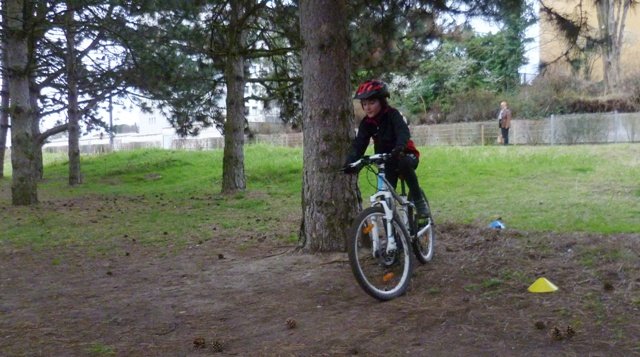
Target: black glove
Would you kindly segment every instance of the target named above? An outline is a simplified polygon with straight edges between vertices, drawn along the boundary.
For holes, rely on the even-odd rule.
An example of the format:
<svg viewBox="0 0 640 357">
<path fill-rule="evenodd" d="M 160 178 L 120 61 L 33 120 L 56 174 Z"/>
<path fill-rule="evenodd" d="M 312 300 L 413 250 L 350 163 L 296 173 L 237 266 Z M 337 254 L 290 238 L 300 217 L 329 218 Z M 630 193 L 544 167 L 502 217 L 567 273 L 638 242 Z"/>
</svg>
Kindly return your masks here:
<svg viewBox="0 0 640 357">
<path fill-rule="evenodd" d="M 394 159 L 398 159 L 404 156 L 405 152 L 405 146 L 399 145 L 400 146 L 396 146 L 392 151 L 391 154 Z"/>
<path fill-rule="evenodd" d="M 349 175 L 357 174 L 359 171 L 359 167 L 355 166 L 351 166 L 350 163 L 346 163 L 342 168 L 341 170 L 346 174 L 351 174 Z"/>
</svg>

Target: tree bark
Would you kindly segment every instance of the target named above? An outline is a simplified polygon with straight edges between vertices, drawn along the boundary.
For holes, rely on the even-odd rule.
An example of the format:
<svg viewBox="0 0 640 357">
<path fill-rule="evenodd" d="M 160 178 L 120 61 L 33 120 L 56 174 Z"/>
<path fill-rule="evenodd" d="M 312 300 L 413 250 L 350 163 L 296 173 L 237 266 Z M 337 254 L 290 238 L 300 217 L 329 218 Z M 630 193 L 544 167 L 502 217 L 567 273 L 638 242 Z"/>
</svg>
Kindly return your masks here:
<svg viewBox="0 0 640 357">
<path fill-rule="evenodd" d="M 41 87 L 36 80 L 35 75 L 32 70 L 29 74 L 30 96 L 30 104 L 33 117 L 31 124 L 33 141 L 33 150 L 32 175 L 37 182 L 43 178 L 43 161 L 42 148 L 44 141 L 38 139 L 40 136 L 40 113 L 38 101 L 40 95 Z M 37 29 L 39 30 L 29 32 L 27 40 L 27 49 L 29 57 L 32 62 L 36 61 L 37 44 L 44 36 L 45 31 L 40 28 L 42 24 L 46 22 L 46 15 L 47 9 L 45 5 L 42 1 L 31 1 L 26 3 L 24 13 L 30 15 L 25 21 L 25 29 Z M 28 66 L 35 67 L 33 63 Z"/>
<path fill-rule="evenodd" d="M 302 248 L 306 252 L 329 251 L 344 251 L 346 247 L 347 230 L 358 208 L 356 178 L 338 172 L 345 160 L 349 148 L 354 126 L 353 113 L 350 90 L 349 43 L 347 31 L 346 4 L 345 0 L 303 0 L 300 4 L 300 23 L 304 46 L 302 52 L 303 82 L 303 126 L 304 148 L 302 207 L 302 221 L 299 240 Z"/>
<path fill-rule="evenodd" d="M 9 124 L 9 83 L 7 79 L 3 76 L 2 82 L 0 111 L 0 178 L 4 177 L 4 160 L 6 152 L 6 140 L 8 132 Z M 2 59 L 2 67 L 6 69 L 6 51 L 4 51 L 5 46 L 3 44 Z"/>
<path fill-rule="evenodd" d="M 244 127 L 245 123 L 244 108 L 244 88 L 245 84 L 244 67 L 244 59 L 242 52 L 245 31 L 239 23 L 239 19 L 243 10 L 236 0 L 231 2 L 231 16 L 229 26 L 229 50 L 225 67 L 225 78 L 227 86 L 226 105 L 227 113 L 224 128 L 225 143 L 223 157 L 223 170 L 222 193 L 230 194 L 246 189 L 246 180 L 244 170 Z"/>
<path fill-rule="evenodd" d="M 32 136 L 34 140 L 33 145 L 33 153 L 32 174 L 37 181 L 42 180 L 43 178 L 43 161 L 42 148 L 44 144 L 44 140 L 40 140 L 41 135 L 40 128 L 40 121 L 41 119 L 39 115 L 38 99 L 40 92 L 39 86 L 32 77 L 30 80 L 30 104 L 33 115 L 33 119 L 31 124 L 32 130 Z"/>
<path fill-rule="evenodd" d="M 8 113 L 9 105 L 9 84 L 4 72 L 1 74 L 2 80 L 2 87 L 0 91 L 1 100 L 0 101 L 0 178 L 4 178 L 4 166 L 6 150 L 6 142 L 9 125 L 9 117 Z M 7 68 L 7 56 L 5 36 L 2 36 L 2 42 L 0 43 L 1 49 L 1 61 L 0 68 Z M 0 14 L 1 28 L 4 29 L 6 20 L 6 16 Z M 2 0 L 0 1 L 2 9 L 6 9 L 6 0 Z"/>
<path fill-rule="evenodd" d="M 82 184 L 80 164 L 80 152 L 79 141 L 80 131 L 79 120 L 80 112 L 78 106 L 78 86 L 76 52 L 75 42 L 74 9 L 69 9 L 66 14 L 65 24 L 66 46 L 66 65 L 68 106 L 67 110 L 68 116 L 68 144 L 69 174 L 68 181 L 71 186 Z"/>
<path fill-rule="evenodd" d="M 11 152 L 13 173 L 12 188 L 12 205 L 29 205 L 37 203 L 37 182 L 32 172 L 34 160 L 34 151 L 32 126 L 35 116 L 30 104 L 30 98 L 29 85 L 30 79 L 28 51 L 28 34 L 24 26 L 26 13 L 24 0 L 8 1 L 6 10 L 7 18 L 6 24 L 7 44 L 7 68 L 9 84 L 10 102 L 10 113 L 12 120 L 12 128 L 11 132 L 12 146 Z"/>
</svg>

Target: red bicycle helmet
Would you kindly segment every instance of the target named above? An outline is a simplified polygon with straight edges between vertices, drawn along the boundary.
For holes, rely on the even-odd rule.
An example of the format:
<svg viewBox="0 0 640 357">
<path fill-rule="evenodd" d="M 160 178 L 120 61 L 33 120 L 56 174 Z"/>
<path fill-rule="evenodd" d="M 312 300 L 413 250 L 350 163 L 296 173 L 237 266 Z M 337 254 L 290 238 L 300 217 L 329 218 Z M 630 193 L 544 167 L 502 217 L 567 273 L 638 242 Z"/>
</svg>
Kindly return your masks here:
<svg viewBox="0 0 640 357">
<path fill-rule="evenodd" d="M 377 80 L 368 80 L 361 84 L 358 88 L 354 97 L 354 99 L 377 99 L 386 98 L 391 97 L 387 86 L 384 82 Z"/>
</svg>

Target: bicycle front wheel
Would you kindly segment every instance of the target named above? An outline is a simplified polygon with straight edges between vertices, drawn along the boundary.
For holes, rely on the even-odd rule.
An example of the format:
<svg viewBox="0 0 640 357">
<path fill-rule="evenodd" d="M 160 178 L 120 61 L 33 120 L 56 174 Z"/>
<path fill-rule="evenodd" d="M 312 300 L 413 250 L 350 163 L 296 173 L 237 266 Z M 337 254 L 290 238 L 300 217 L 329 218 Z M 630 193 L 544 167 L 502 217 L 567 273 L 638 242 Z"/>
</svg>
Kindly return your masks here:
<svg viewBox="0 0 640 357">
<path fill-rule="evenodd" d="M 387 249 L 389 235 L 387 221 L 383 207 L 371 207 L 362 211 L 355 220 L 351 228 L 350 239 L 348 249 L 350 265 L 357 281 L 364 291 L 378 300 L 386 301 L 401 295 L 407 290 L 413 266 L 411 247 L 408 240 L 409 235 L 405 228 L 399 224 L 399 219 L 395 216 L 391 221 L 391 229 L 397 247 L 391 251 Z"/>
</svg>

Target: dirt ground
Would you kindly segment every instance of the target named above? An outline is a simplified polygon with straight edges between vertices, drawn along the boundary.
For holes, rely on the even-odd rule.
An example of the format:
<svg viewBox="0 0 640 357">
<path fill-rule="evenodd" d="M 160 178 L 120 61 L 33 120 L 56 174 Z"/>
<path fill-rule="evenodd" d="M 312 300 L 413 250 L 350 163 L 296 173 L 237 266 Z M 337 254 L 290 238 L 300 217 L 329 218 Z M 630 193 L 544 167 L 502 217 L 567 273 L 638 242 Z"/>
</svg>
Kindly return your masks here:
<svg viewBox="0 0 640 357">
<path fill-rule="evenodd" d="M 174 253 L 140 244 L 125 236 L 106 254 L 95 253 L 79 246 L 47 251 L 35 251 L 0 245 L 0 356 L 195 356 L 218 355 L 259 356 L 335 356 L 352 355 L 375 356 L 619 356 L 640 355 L 640 234 L 605 236 L 581 234 L 534 234 L 509 230 L 500 232 L 468 225 L 440 224 L 435 258 L 429 265 L 417 265 L 408 294 L 384 304 L 366 295 L 355 283 L 345 254 L 302 254 L 276 240 L 265 239 L 245 249 L 238 249 L 237 239 L 213 239 Z M 536 278 L 544 276 L 560 288 L 555 293 L 531 294 L 526 289 Z"/>
</svg>

